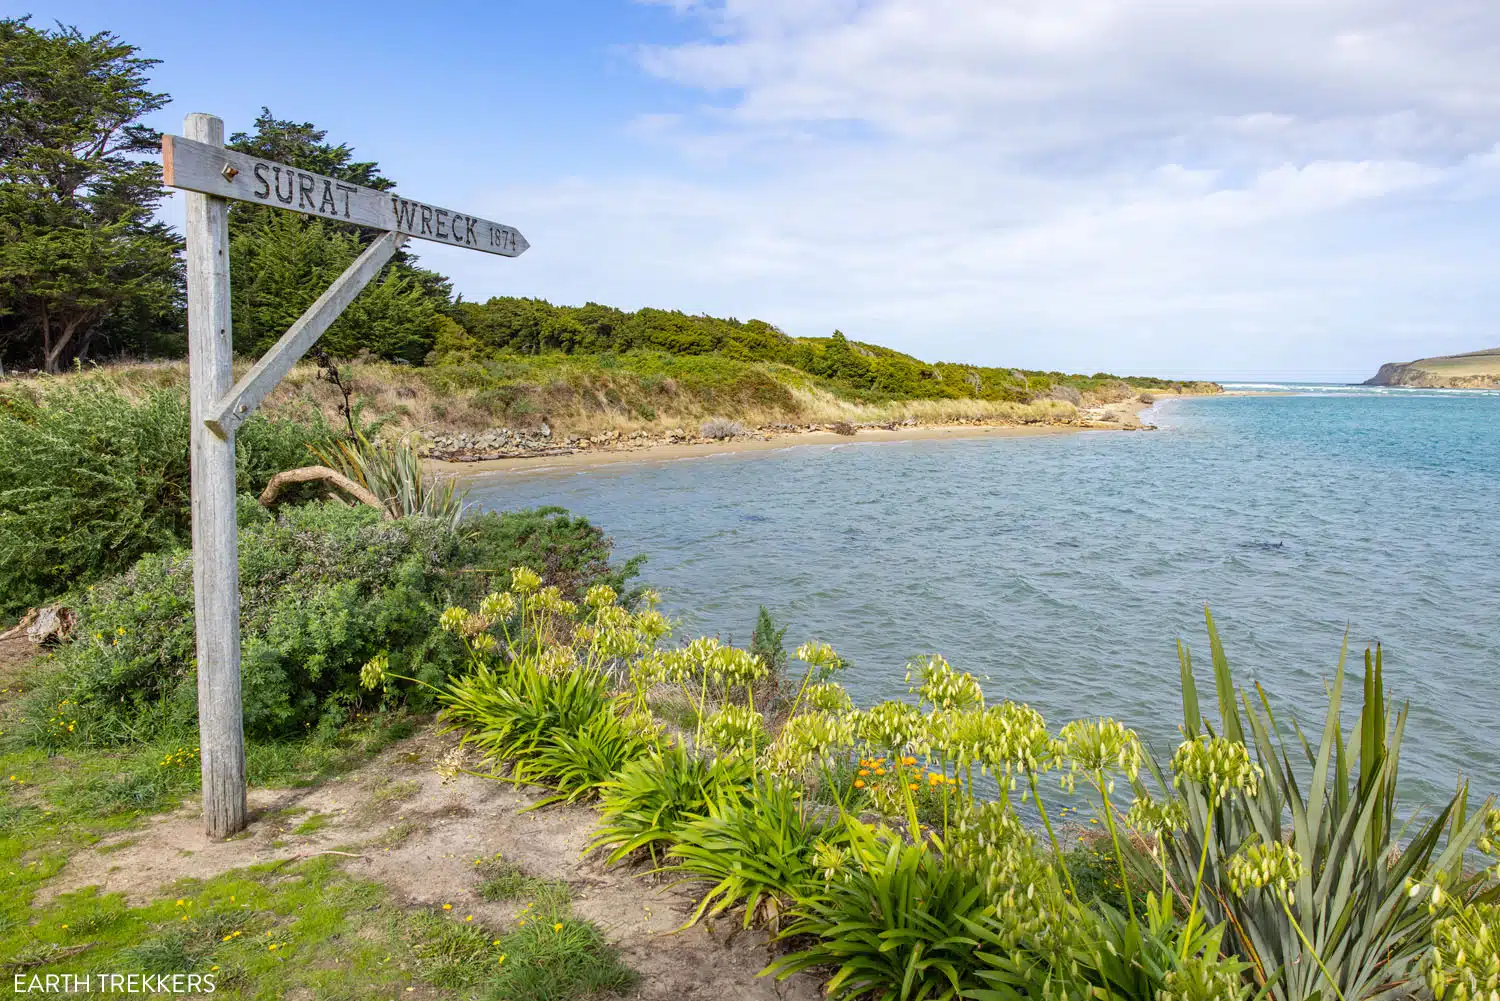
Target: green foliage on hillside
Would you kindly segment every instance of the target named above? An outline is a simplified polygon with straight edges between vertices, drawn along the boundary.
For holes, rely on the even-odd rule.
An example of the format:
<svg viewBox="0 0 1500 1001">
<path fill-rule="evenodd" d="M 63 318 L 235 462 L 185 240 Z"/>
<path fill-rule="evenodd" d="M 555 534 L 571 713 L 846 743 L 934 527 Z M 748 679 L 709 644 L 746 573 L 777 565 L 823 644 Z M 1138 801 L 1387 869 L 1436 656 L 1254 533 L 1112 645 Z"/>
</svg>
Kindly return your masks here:
<svg viewBox="0 0 1500 1001">
<path fill-rule="evenodd" d="M 644 422 L 680 408 L 685 400 L 697 401 L 706 414 L 755 412 L 792 417 L 799 411 L 790 387 L 810 380 L 797 370 L 738 361 L 714 355 L 674 355 L 659 351 L 637 351 L 622 355 L 606 354 L 520 356 L 502 353 L 491 357 L 448 357 L 415 373 L 438 397 L 455 399 L 470 390 L 469 405 L 500 421 L 534 421 L 544 415 L 566 414 L 579 406 L 632 414 Z"/>
<path fill-rule="evenodd" d="M 1087 392 L 1122 379 L 1107 373 L 1084 375 L 925 361 L 885 347 L 851 340 L 837 330 L 829 337 L 791 337 L 761 319 L 744 321 L 649 308 L 629 312 L 596 303 L 575 307 L 554 305 L 539 299 L 499 297 L 482 304 L 459 302 L 453 310 L 463 332 L 438 339 L 431 361 L 559 355 L 614 355 L 622 358 L 622 366 L 637 370 L 656 364 L 645 359 L 663 356 L 713 356 L 737 362 L 770 362 L 805 373 L 840 395 L 867 403 L 903 399 L 979 399 L 1022 402 L 1046 396 L 1055 386 L 1067 386 Z M 1153 388 L 1180 388 L 1183 384 L 1152 378 L 1131 378 L 1131 386 Z"/>
</svg>

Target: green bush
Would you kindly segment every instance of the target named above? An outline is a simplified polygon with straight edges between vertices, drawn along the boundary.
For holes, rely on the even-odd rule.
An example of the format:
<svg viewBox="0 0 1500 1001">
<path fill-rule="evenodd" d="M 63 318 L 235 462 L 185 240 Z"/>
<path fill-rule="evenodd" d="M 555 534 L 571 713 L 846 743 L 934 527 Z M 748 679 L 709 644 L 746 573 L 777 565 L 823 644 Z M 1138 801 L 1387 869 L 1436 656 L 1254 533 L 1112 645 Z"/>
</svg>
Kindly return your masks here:
<svg viewBox="0 0 1500 1001">
<path fill-rule="evenodd" d="M 462 646 L 436 626 L 437 614 L 447 605 L 476 600 L 495 583 L 489 570 L 522 562 L 545 568 L 567 590 L 606 580 L 620 587 L 634 566 L 614 570 L 608 563 L 609 543 L 596 528 L 557 510 L 477 515 L 456 532 L 428 518 L 383 521 L 373 509 L 316 503 L 284 509 L 275 519 L 251 503 L 240 536 L 242 667 L 245 726 L 253 736 L 280 736 L 342 725 L 354 709 L 375 697 L 358 689 L 359 667 L 376 654 L 385 652 L 394 670 L 429 685 L 439 684 L 464 661 Z M 87 591 L 78 603 L 79 620 L 74 639 L 59 649 L 27 715 L 42 742 L 114 743 L 188 732 L 197 724 L 191 552 L 175 549 L 144 557 L 127 572 Z M 393 688 L 387 697 L 427 705 L 426 687 Z"/>
<path fill-rule="evenodd" d="M 510 664 L 493 671 L 484 666 L 451 682 L 438 696 L 444 706 L 444 718 L 467 732 L 463 741 L 479 748 L 488 758 L 510 763 L 512 779 L 553 787 L 561 799 L 572 800 L 592 795 L 625 764 L 647 752 L 646 741 L 626 725 L 611 694 L 608 676 L 595 668 L 549 673 L 528 662 Z"/>
<path fill-rule="evenodd" d="M 824 991 L 831 999 L 867 997 L 881 1001 L 949 997 L 980 987 L 976 942 L 965 922 L 983 918 L 991 908 L 983 883 L 970 868 L 949 864 L 944 855 L 925 844 L 911 844 L 856 823 L 859 863 L 828 874 L 824 884 L 798 907 L 796 919 L 786 931 L 786 936 L 814 936 L 813 944 L 774 963 L 770 969 L 781 977 L 813 967 L 836 968 Z"/>
<path fill-rule="evenodd" d="M 181 393 L 162 389 L 135 401 L 106 386 L 85 384 L 53 388 L 42 394 L 24 390 L 0 392 L 0 468 L 6 472 L 0 486 L 0 621 L 26 609 L 130 567 L 141 555 L 188 542 L 190 532 L 188 403 Z M 308 462 L 308 445 L 330 445 L 335 436 L 320 414 L 312 413 L 305 422 L 252 417 L 236 434 L 237 478 L 241 490 L 259 491 L 275 472 Z"/>
<path fill-rule="evenodd" d="M 604 786 L 601 805 L 602 818 L 593 845 L 610 849 L 608 861 L 614 863 L 644 850 L 655 860 L 658 849 L 676 844 L 680 828 L 690 820 L 705 815 L 711 802 L 732 802 L 736 795 L 748 792 L 754 769 L 747 759 L 738 755 L 710 759 L 691 753 L 683 744 L 677 743 L 629 763 Z"/>
<path fill-rule="evenodd" d="M 677 843 L 667 853 L 680 870 L 712 884 L 699 902 L 692 921 L 743 905 L 745 927 L 761 922 L 776 928 L 789 907 L 812 891 L 819 878 L 815 856 L 847 841 L 847 831 L 830 813 L 810 803 L 798 785 L 766 778 L 757 781 L 747 793 L 735 793 L 708 804 L 707 814 L 690 820 L 677 830 Z"/>
</svg>

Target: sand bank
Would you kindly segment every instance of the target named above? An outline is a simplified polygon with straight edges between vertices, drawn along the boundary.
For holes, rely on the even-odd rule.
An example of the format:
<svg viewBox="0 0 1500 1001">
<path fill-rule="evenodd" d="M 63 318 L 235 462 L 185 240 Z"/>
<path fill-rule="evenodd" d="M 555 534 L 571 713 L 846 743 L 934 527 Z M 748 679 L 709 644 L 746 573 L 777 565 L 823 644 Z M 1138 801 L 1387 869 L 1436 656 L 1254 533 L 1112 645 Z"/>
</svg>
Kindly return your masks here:
<svg viewBox="0 0 1500 1001">
<path fill-rule="evenodd" d="M 748 452 L 778 451 L 794 447 L 848 445 L 989 437 L 1029 437 L 1095 430 L 1119 431 L 1152 429 L 1150 425 L 1086 420 L 1061 424 L 1011 425 L 954 424 L 861 429 L 853 436 L 827 431 L 811 431 L 764 433 L 723 441 L 671 443 L 656 442 L 636 447 L 581 450 L 567 454 L 512 457 L 466 462 L 430 460 L 429 467 L 438 472 L 465 477 L 496 472 L 536 472 L 558 469 L 576 469 L 628 463 L 662 462 Z M 1149 405 L 1133 404 L 1133 417 Z"/>
</svg>

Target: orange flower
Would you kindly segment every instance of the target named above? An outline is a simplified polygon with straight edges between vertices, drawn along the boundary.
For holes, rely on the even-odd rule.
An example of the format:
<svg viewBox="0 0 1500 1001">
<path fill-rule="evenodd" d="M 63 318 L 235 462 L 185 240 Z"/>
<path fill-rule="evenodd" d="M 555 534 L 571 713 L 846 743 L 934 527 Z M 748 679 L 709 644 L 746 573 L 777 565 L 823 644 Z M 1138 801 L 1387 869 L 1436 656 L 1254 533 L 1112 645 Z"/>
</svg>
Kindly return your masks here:
<svg viewBox="0 0 1500 1001">
<path fill-rule="evenodd" d="M 853 784 L 855 788 L 865 788 L 865 782 L 861 779 L 856 779 Z"/>
</svg>

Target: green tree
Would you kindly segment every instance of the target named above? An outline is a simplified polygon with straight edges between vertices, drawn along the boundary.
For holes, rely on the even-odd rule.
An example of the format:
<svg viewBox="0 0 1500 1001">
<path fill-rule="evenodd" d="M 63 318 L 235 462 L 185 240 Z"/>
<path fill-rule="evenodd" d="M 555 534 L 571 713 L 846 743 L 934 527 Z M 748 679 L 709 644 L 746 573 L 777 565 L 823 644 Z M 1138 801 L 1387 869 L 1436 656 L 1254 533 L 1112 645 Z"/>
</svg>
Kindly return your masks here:
<svg viewBox="0 0 1500 1001">
<path fill-rule="evenodd" d="M 169 96 L 149 89 L 148 71 L 158 61 L 144 58 L 111 32 L 85 35 L 72 26 L 38 31 L 23 17 L 0 20 L 0 343 L 13 361 L 38 362 L 51 373 L 72 358 L 84 356 L 106 320 L 117 314 L 137 320 L 116 325 L 117 332 L 159 322 L 178 323 L 182 300 L 181 242 L 170 228 L 152 218 L 163 191 L 156 153 L 160 137 L 138 120 L 167 103 Z"/>
<path fill-rule="evenodd" d="M 352 225 L 256 205 L 234 203 L 230 215 L 233 328 L 236 351 L 248 354 L 262 354 L 360 253 L 376 234 Z M 420 363 L 433 345 L 440 319 L 451 307 L 451 284 L 443 275 L 415 266 L 415 256 L 403 249 L 362 292 L 319 342 L 329 353 L 348 357 L 364 351 L 386 358 Z M 327 132 L 310 123 L 277 119 L 264 107 L 252 131 L 232 134 L 230 148 L 383 191 L 395 187 L 374 161 L 356 161 L 351 146 L 327 142 Z"/>
</svg>

